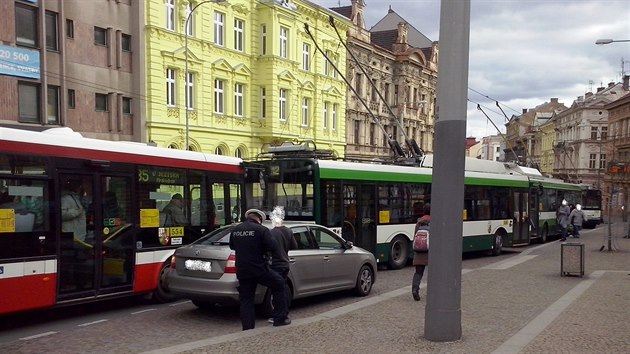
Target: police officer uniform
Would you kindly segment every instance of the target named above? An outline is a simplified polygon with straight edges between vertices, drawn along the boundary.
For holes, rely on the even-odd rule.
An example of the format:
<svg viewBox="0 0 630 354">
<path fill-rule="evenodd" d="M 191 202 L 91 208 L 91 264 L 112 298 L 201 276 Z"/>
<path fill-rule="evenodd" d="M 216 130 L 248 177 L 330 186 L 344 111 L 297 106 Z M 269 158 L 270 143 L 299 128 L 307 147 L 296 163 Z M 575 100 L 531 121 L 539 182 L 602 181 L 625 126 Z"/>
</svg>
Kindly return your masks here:
<svg viewBox="0 0 630 354">
<path fill-rule="evenodd" d="M 234 227 L 230 236 L 230 248 L 236 251 L 236 272 L 239 283 L 240 313 L 243 331 L 255 328 L 255 293 L 257 284 L 262 284 L 270 289 L 274 298 L 279 299 L 278 306 L 273 309 L 274 326 L 288 325 L 291 321 L 286 316 L 285 283 L 281 276 L 271 270 L 265 256 L 268 252 L 276 255 L 278 246 L 267 227 L 260 224 L 267 217 L 261 210 L 251 209 L 245 212 L 246 221 Z"/>
</svg>

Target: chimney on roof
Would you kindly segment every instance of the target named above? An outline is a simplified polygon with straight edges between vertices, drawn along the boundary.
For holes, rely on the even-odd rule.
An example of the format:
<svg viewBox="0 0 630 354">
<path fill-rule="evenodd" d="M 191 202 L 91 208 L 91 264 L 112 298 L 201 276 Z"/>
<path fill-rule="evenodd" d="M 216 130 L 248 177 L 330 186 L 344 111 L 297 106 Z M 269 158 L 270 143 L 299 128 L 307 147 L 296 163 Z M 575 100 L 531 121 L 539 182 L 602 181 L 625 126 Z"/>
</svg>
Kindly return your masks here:
<svg viewBox="0 0 630 354">
<path fill-rule="evenodd" d="M 528 109 L 527 108 L 523 108 L 522 110 L 522 114 L 524 114 L 528 112 Z"/>
<path fill-rule="evenodd" d="M 623 80 L 623 85 L 622 87 L 624 91 L 628 91 L 630 88 L 630 75 L 624 75 Z"/>
<path fill-rule="evenodd" d="M 592 96 L 594 94 L 592 92 L 588 92 L 585 94 L 585 98 L 588 98 Z"/>
<path fill-rule="evenodd" d="M 597 89 L 597 93 L 598 93 L 604 90 L 606 88 L 604 87 L 598 87 Z"/>
<path fill-rule="evenodd" d="M 584 99 L 584 97 L 582 96 L 578 96 L 577 99 L 578 102 L 582 102 Z"/>
<path fill-rule="evenodd" d="M 551 98 L 550 101 L 551 99 L 551 103 L 558 103 L 558 98 Z"/>
<path fill-rule="evenodd" d="M 392 46 L 393 52 L 399 54 L 397 53 L 402 53 L 406 52 L 409 48 L 408 39 L 408 28 L 406 22 L 400 22 L 398 25 L 398 32 L 396 42 Z"/>
<path fill-rule="evenodd" d="M 615 82 L 609 82 L 608 84 L 608 88 L 613 87 L 615 84 Z"/>
</svg>

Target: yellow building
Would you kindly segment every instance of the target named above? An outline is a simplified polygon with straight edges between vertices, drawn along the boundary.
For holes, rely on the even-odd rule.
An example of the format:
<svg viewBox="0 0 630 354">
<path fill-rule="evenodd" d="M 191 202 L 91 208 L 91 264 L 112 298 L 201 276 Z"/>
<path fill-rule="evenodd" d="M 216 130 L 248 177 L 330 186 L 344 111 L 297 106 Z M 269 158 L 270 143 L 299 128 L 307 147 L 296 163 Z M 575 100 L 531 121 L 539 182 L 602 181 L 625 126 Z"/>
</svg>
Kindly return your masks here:
<svg viewBox="0 0 630 354">
<path fill-rule="evenodd" d="M 319 149 L 333 149 L 342 157 L 345 143 L 345 83 L 316 49 L 316 44 L 330 55 L 332 62 L 345 74 L 346 55 L 333 28 L 329 24 L 329 16 L 333 16 L 337 27 L 344 39 L 351 22 L 333 12 L 307 1 L 259 0 L 197 1 L 175 0 L 148 0 L 147 4 L 145 33 L 147 112 L 146 126 L 147 140 L 162 146 L 184 149 L 188 139 L 188 148 L 197 151 L 250 158 L 258 154 L 265 144 L 276 144 L 286 141 L 313 140 Z M 305 22 L 314 38 L 315 43 L 305 30 Z"/>
</svg>

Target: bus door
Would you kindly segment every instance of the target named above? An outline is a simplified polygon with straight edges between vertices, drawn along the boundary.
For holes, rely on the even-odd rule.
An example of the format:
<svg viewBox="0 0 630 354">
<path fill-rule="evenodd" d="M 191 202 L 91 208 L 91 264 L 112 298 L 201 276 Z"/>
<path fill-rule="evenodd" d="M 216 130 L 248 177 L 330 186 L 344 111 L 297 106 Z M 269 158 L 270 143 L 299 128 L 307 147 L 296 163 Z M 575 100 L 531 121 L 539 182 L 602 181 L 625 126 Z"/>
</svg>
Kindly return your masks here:
<svg viewBox="0 0 630 354">
<path fill-rule="evenodd" d="M 529 218 L 531 226 L 531 231 L 530 233 L 532 236 L 541 237 L 542 231 L 541 226 L 539 223 L 539 201 L 540 197 L 539 193 L 542 193 L 542 189 L 535 187 L 531 187 L 529 193 Z"/>
<path fill-rule="evenodd" d="M 376 252 L 377 235 L 376 231 L 377 203 L 375 184 L 356 184 L 348 183 L 344 185 L 343 193 L 344 203 L 344 223 L 351 223 L 355 235 L 354 239 L 349 238 L 354 244 L 374 253 Z"/>
<path fill-rule="evenodd" d="M 530 221 L 528 215 L 528 192 L 514 192 L 514 228 L 513 226 L 514 235 L 512 245 L 518 245 L 529 244 L 529 237 Z"/>
<path fill-rule="evenodd" d="M 60 211 L 59 216 L 61 229 L 58 272 L 58 291 L 60 300 L 90 297 L 110 293 L 128 291 L 132 290 L 134 263 L 134 229 L 131 217 L 131 197 L 132 175 L 120 175 L 97 173 L 89 175 L 69 171 L 59 174 L 60 191 L 59 200 Z"/>
</svg>

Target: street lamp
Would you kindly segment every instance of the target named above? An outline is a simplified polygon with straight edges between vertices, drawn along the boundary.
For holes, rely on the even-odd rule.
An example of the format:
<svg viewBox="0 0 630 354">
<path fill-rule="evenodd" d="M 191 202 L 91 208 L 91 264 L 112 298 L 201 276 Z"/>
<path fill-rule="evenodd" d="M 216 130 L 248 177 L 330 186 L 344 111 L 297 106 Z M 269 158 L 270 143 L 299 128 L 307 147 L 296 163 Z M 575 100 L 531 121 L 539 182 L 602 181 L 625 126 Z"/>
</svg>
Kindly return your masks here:
<svg viewBox="0 0 630 354">
<path fill-rule="evenodd" d="M 603 39 L 599 39 L 594 43 L 597 45 L 602 45 L 609 44 L 615 42 L 630 42 L 630 40 L 629 39 L 623 40 L 604 39 Z"/>
<path fill-rule="evenodd" d="M 189 64 L 188 57 L 188 27 L 190 19 L 195 10 L 200 6 L 206 3 L 221 3 L 227 0 L 205 0 L 207 1 L 202 1 L 195 5 L 190 11 L 187 16 L 184 27 L 185 39 L 185 78 L 184 76 L 185 86 L 184 84 L 185 91 L 185 150 L 189 150 L 189 101 L 191 98 L 188 93 L 188 80 L 189 72 L 188 68 Z"/>
</svg>

